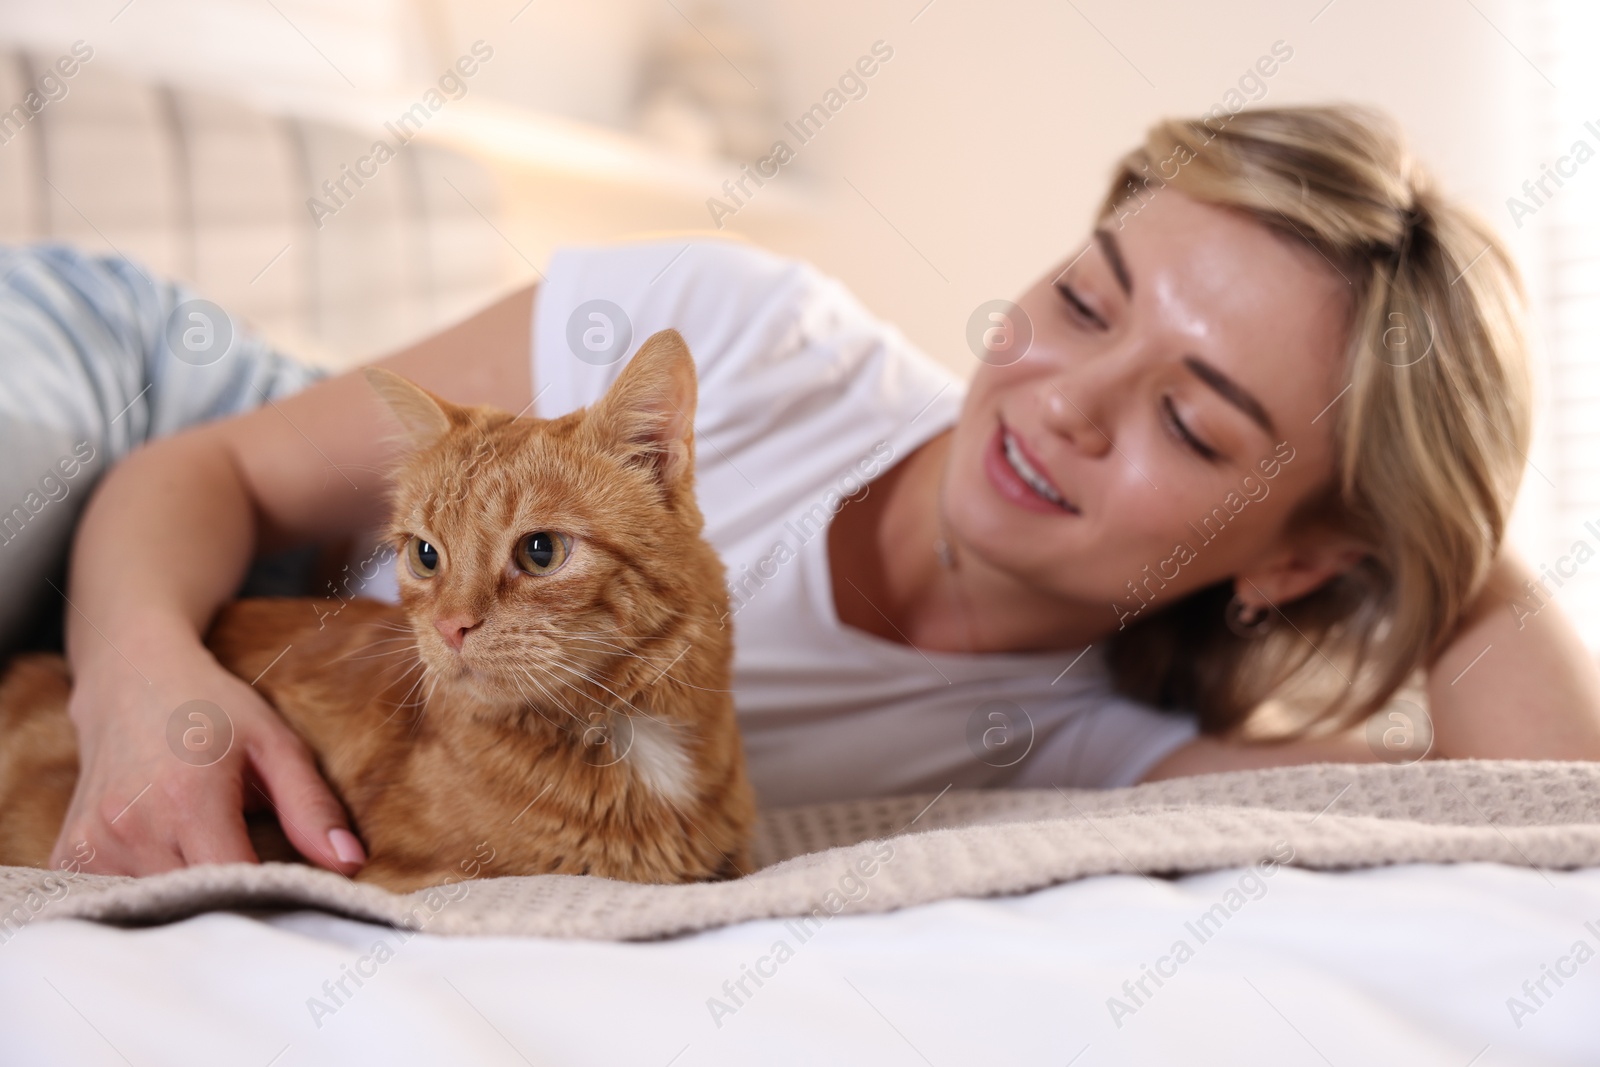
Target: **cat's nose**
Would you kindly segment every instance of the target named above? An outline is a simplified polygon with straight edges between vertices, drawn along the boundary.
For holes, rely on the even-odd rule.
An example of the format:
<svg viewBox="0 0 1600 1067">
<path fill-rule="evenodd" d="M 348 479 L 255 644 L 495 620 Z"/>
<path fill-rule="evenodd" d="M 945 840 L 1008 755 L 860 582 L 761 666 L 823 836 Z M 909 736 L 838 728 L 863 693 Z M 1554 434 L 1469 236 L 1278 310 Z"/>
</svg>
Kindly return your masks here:
<svg viewBox="0 0 1600 1067">
<path fill-rule="evenodd" d="M 450 648 L 459 652 L 462 648 L 465 638 L 470 631 L 478 626 L 481 620 L 464 613 L 434 620 L 436 628 Z"/>
</svg>

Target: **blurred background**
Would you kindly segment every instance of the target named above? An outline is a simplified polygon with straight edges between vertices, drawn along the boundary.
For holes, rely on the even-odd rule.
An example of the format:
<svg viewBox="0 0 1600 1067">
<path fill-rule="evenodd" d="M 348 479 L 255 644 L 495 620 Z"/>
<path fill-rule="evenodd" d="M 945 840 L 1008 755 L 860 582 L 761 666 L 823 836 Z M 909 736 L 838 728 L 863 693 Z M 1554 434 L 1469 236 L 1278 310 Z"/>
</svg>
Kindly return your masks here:
<svg viewBox="0 0 1600 1067">
<path fill-rule="evenodd" d="M 1130 4 L 1107 0 L 585 0 L 0 0 L 0 119 L 0 240 L 58 238 L 127 254 L 191 283 L 300 357 L 338 367 L 379 355 L 536 278 L 556 246 L 717 228 L 817 263 L 934 357 L 967 373 L 966 318 L 980 302 L 1015 294 L 1082 240 L 1112 163 L 1156 117 L 1204 111 L 1238 93 L 1254 104 L 1367 101 L 1396 114 L 1445 188 L 1474 206 L 1508 238 L 1528 277 L 1540 356 L 1540 421 L 1512 537 L 1533 566 L 1555 568 L 1580 540 L 1600 552 L 1600 167 L 1586 164 L 1536 204 L 1522 187 L 1582 141 L 1600 151 L 1600 76 L 1590 55 L 1600 36 L 1593 0 L 1224 0 Z M 1579 621 L 1591 648 L 1600 648 L 1600 560 L 1566 564 L 1558 599 Z M 764 184 L 733 185 L 782 138 L 794 152 Z M 818 103 L 828 121 L 791 130 Z M 1251 73 L 1261 56 L 1277 57 L 1271 77 Z M 400 150 L 376 159 L 376 140 Z"/>
</svg>

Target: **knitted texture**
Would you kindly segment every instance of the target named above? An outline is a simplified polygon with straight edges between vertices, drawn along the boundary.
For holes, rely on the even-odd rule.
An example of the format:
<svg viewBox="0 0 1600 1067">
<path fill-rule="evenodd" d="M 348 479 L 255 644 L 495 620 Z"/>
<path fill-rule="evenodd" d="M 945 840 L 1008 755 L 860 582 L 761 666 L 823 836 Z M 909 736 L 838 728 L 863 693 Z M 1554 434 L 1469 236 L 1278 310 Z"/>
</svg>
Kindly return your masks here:
<svg viewBox="0 0 1600 1067">
<path fill-rule="evenodd" d="M 612 940 L 658 938 L 752 919 L 880 912 L 950 898 L 1012 894 L 1099 874 L 1163 877 L 1243 866 L 1292 853 L 1292 866 L 1331 870 L 1409 863 L 1490 862 L 1555 870 L 1600 865 L 1600 764 L 1509 761 L 1439 761 L 1408 766 L 1321 764 L 1186 778 L 1117 790 L 948 791 L 943 794 L 863 800 L 770 811 L 762 816 L 755 853 L 756 871 L 733 881 L 667 886 L 558 875 L 482 878 L 401 896 L 308 866 L 285 864 L 202 866 L 137 879 L 0 866 L 0 944 L 27 922 L 79 917 L 122 924 L 160 924 L 212 909 L 309 908 L 431 933 L 466 935 L 523 935 Z"/>
</svg>

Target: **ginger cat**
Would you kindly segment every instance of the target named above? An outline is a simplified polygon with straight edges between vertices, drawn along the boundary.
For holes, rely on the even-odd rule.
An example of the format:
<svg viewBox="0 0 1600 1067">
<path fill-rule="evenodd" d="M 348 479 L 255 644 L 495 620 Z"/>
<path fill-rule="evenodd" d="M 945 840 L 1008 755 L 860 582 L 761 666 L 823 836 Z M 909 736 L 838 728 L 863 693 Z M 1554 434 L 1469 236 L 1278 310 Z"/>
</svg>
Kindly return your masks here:
<svg viewBox="0 0 1600 1067">
<path fill-rule="evenodd" d="M 387 546 L 395 555 L 401 603 L 285 597 L 237 601 L 220 611 L 205 641 L 225 669 L 251 681 L 316 752 L 323 775 L 346 805 L 370 860 L 355 878 L 401 892 L 441 883 L 488 850 L 490 874 L 580 873 L 640 882 L 683 882 L 744 874 L 754 808 L 730 691 L 731 640 L 723 564 L 706 541 L 693 487 L 694 363 L 679 334 L 666 330 L 649 338 L 599 403 L 556 419 L 517 418 L 488 406 L 458 407 L 381 368 L 366 375 L 406 428 L 410 450 L 396 465 Z M 70 676 L 59 656 L 19 656 L 0 683 L 0 864 L 46 866 L 77 777 L 76 741 L 66 710 Z M 275 820 L 252 828 L 262 857 L 294 857 Z"/>
</svg>

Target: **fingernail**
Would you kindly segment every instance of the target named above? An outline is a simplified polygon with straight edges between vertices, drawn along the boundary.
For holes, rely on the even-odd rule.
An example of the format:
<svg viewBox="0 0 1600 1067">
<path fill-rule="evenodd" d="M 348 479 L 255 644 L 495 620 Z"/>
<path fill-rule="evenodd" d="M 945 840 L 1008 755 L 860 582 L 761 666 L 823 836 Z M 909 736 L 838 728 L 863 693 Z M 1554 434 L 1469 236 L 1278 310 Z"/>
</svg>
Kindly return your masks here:
<svg viewBox="0 0 1600 1067">
<path fill-rule="evenodd" d="M 366 863 L 366 856 L 359 840 L 350 831 L 340 828 L 329 831 L 328 838 L 330 844 L 341 863 L 359 865 Z"/>
</svg>

